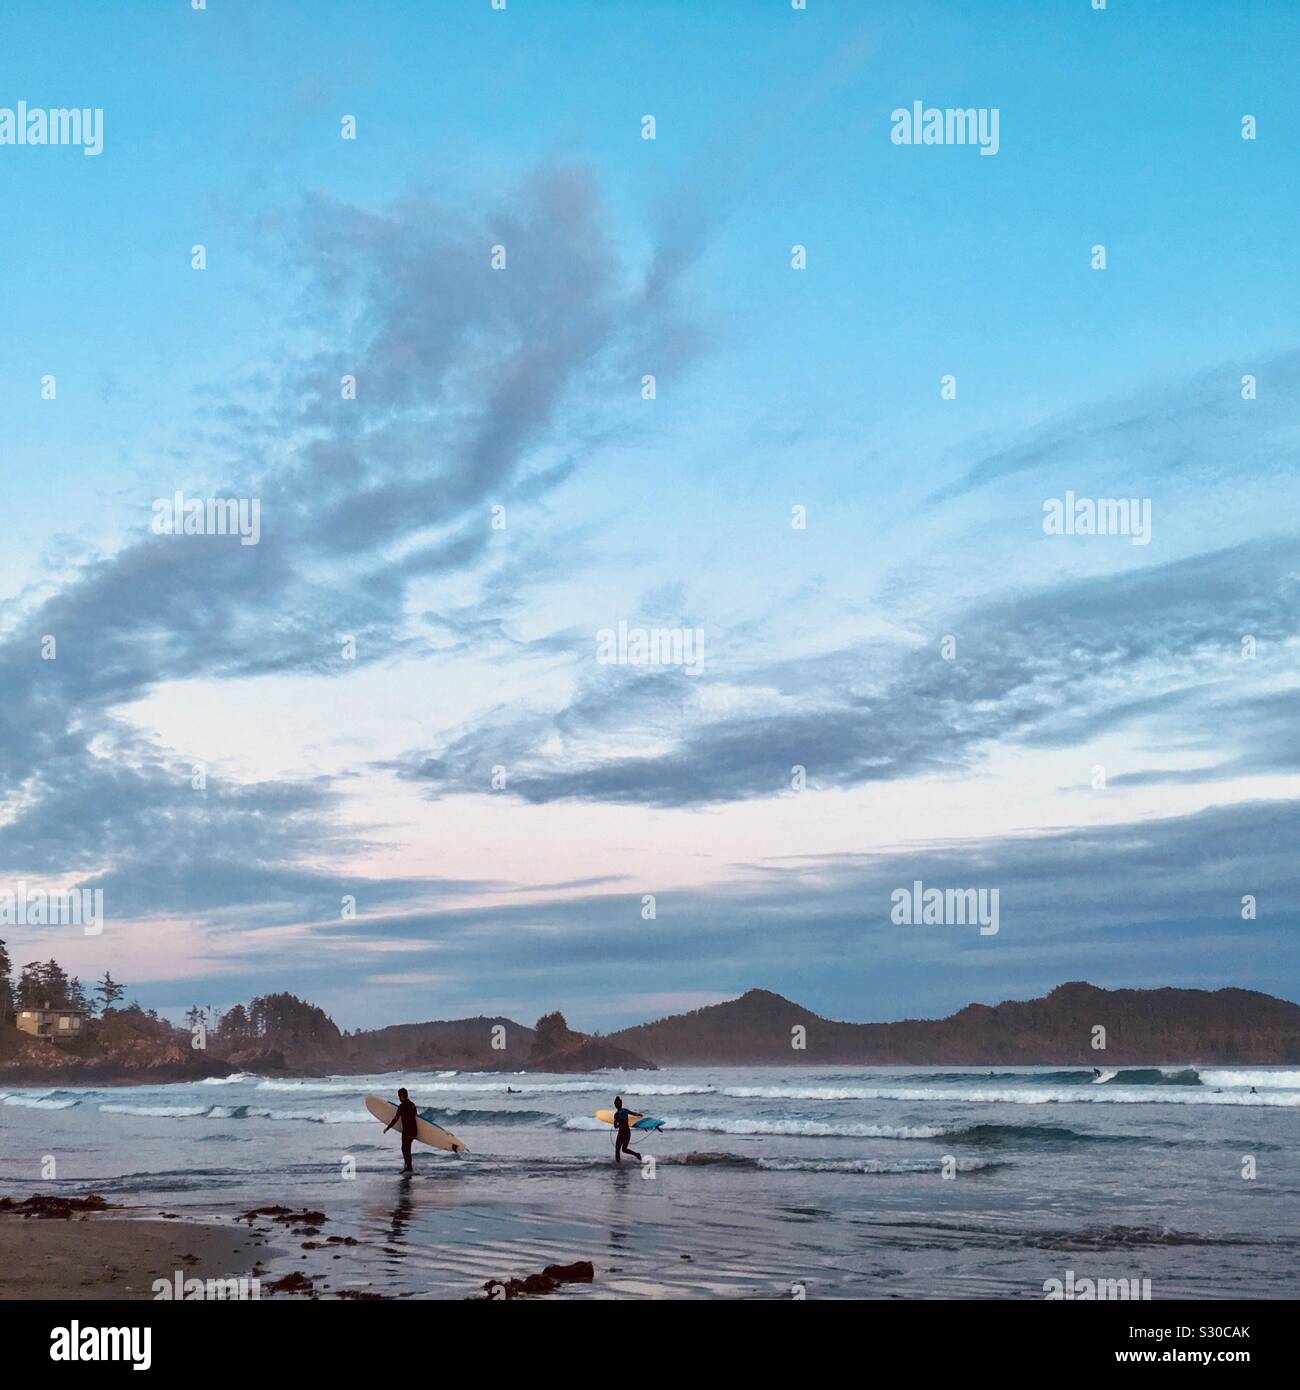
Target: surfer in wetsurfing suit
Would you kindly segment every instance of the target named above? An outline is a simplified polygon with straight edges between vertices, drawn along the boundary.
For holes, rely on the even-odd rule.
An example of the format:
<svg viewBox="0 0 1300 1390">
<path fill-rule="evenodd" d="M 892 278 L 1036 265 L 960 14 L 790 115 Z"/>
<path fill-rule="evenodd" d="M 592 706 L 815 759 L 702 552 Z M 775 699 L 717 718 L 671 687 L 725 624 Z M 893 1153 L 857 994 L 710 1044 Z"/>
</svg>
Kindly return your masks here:
<svg viewBox="0 0 1300 1390">
<path fill-rule="evenodd" d="M 624 1108 L 622 1098 L 615 1097 L 614 1102 L 615 1152 L 615 1163 L 621 1163 L 621 1153 L 625 1152 L 640 1162 L 641 1155 L 630 1149 L 630 1118 L 631 1112 Z"/>
<path fill-rule="evenodd" d="M 402 1149 L 404 1161 L 404 1172 L 413 1172 L 411 1147 L 417 1135 L 417 1114 L 414 1104 L 410 1101 L 408 1091 L 401 1087 L 398 1092 L 399 1102 L 396 1113 L 385 1129 L 384 1133 L 401 1121 Z"/>
</svg>

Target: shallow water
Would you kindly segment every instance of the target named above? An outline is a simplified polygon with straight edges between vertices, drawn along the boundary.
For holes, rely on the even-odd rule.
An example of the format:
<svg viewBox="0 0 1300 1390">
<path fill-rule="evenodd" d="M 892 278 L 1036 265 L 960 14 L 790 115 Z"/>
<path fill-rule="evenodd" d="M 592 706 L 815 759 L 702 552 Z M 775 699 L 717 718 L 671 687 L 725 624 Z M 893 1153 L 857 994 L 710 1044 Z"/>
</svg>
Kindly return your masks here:
<svg viewBox="0 0 1300 1390">
<path fill-rule="evenodd" d="M 1090 1069 L 1032 1068 L 675 1068 L 649 1074 L 586 1077 L 435 1073 L 317 1079 L 237 1077 L 180 1086 L 0 1089 L 0 1192 L 95 1192 L 143 1208 L 223 1218 L 273 1202 L 326 1211 L 325 1235 L 356 1237 L 347 1250 L 302 1252 L 303 1238 L 277 1233 L 281 1256 L 271 1267 L 315 1273 L 326 1293 L 352 1287 L 401 1296 L 469 1297 L 489 1278 L 527 1275 L 550 1263 L 592 1259 L 597 1279 L 552 1296 L 791 1297 L 959 1297 L 1043 1298 L 1046 1279 L 1150 1278 L 1153 1298 L 1295 1298 L 1300 1291 L 1296 1215 L 1300 1184 L 1300 1068 L 1121 1068 L 1096 1085 Z M 402 1178 L 397 1143 L 362 1108 L 367 1092 L 391 1096 L 399 1083 L 470 1147 L 464 1158 L 416 1147 L 416 1177 Z M 613 1166 L 610 1130 L 590 1116 L 616 1094 L 667 1123 L 665 1132 L 633 1140 L 654 1167 Z M 1254 1157 L 1257 1177 L 1242 1178 L 1245 1157 Z"/>
</svg>

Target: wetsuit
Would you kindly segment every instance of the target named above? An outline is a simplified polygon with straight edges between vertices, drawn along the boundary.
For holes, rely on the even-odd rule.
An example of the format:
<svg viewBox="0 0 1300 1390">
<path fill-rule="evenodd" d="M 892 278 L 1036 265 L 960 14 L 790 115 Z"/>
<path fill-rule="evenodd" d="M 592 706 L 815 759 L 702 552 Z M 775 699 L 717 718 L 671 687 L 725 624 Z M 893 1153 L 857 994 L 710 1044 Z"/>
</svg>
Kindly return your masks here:
<svg viewBox="0 0 1300 1390">
<path fill-rule="evenodd" d="M 401 1122 L 402 1150 L 404 1162 L 404 1171 L 413 1171 L 412 1158 L 412 1144 L 417 1134 L 417 1112 L 413 1103 L 409 1098 L 399 1103 L 393 1123 Z"/>
<path fill-rule="evenodd" d="M 614 1118 L 614 1123 L 616 1131 L 615 1150 L 615 1161 L 621 1164 L 621 1153 L 626 1152 L 632 1157 L 640 1161 L 640 1154 L 630 1149 L 630 1122 L 631 1112 L 624 1108 L 620 1108 L 615 1111 Z"/>
</svg>

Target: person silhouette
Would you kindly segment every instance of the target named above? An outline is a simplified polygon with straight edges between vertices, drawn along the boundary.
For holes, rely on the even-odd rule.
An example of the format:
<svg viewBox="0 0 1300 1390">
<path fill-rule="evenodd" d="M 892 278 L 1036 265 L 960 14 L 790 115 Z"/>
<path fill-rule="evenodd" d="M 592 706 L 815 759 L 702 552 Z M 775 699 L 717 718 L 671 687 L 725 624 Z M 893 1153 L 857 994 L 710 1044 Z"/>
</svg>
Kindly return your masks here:
<svg viewBox="0 0 1300 1390">
<path fill-rule="evenodd" d="M 402 1151 L 404 1162 L 404 1172 L 413 1172 L 412 1157 L 412 1145 L 417 1135 L 418 1116 L 414 1105 L 409 1098 L 408 1090 L 402 1087 L 398 1091 L 398 1104 L 396 1113 L 385 1129 L 384 1133 L 401 1121 Z"/>
<path fill-rule="evenodd" d="M 622 1098 L 617 1096 L 614 1100 L 614 1124 L 616 1132 L 615 1143 L 615 1162 L 621 1164 L 621 1153 L 626 1152 L 632 1157 L 640 1161 L 642 1155 L 630 1149 L 630 1138 L 631 1112 L 624 1108 Z"/>
</svg>

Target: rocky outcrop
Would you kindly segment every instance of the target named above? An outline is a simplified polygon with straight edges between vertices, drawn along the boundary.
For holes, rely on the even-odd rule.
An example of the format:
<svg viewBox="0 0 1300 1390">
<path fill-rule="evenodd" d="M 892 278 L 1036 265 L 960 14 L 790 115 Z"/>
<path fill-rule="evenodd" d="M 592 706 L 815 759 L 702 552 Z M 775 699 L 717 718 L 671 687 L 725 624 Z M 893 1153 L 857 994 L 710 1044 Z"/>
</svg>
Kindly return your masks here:
<svg viewBox="0 0 1300 1390">
<path fill-rule="evenodd" d="M 0 1045 L 0 1086 L 12 1085 L 164 1084 L 227 1074 L 231 1068 L 225 1061 L 188 1047 L 188 1035 L 180 1035 L 185 1041 L 178 1041 L 174 1030 L 168 1030 L 169 1036 L 122 1038 L 100 1046 L 88 1038 L 71 1047 L 33 1038 L 10 1026 L 0 1029 L 6 1035 Z"/>
</svg>

